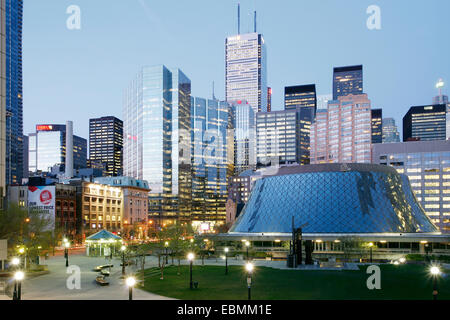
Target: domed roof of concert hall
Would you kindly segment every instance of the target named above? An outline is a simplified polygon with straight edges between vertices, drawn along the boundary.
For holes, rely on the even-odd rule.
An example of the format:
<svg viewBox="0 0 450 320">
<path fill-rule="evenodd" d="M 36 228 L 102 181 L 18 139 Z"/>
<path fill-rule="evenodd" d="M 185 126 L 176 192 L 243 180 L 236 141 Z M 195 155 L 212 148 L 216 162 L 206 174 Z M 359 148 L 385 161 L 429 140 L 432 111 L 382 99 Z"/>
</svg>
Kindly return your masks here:
<svg viewBox="0 0 450 320">
<path fill-rule="evenodd" d="M 296 227 L 303 226 L 303 233 L 371 234 L 376 233 L 437 233 L 438 229 L 426 215 L 412 191 L 408 177 L 387 166 L 367 164 L 319 164 L 321 165 L 289 166 L 279 168 L 269 176 L 265 176 L 256 182 L 248 201 L 242 212 L 228 233 L 292 233 L 292 218 L 294 217 Z"/>
</svg>

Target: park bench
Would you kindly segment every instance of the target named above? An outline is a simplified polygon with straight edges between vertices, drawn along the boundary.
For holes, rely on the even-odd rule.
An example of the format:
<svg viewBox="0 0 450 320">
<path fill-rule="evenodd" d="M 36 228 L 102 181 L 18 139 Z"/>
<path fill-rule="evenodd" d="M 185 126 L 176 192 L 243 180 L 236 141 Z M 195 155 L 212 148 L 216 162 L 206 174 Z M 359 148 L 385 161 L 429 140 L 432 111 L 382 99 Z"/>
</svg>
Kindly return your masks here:
<svg viewBox="0 0 450 320">
<path fill-rule="evenodd" d="M 95 281 L 97 281 L 95 282 L 101 286 L 104 286 L 109 285 L 109 282 L 105 280 L 105 276 L 100 275 L 98 276 L 97 276 Z"/>
<path fill-rule="evenodd" d="M 95 267 L 94 270 L 95 272 L 99 272 L 103 270 L 104 269 L 108 268 L 112 268 L 114 266 L 110 264 L 111 265 L 103 265 Z"/>
</svg>

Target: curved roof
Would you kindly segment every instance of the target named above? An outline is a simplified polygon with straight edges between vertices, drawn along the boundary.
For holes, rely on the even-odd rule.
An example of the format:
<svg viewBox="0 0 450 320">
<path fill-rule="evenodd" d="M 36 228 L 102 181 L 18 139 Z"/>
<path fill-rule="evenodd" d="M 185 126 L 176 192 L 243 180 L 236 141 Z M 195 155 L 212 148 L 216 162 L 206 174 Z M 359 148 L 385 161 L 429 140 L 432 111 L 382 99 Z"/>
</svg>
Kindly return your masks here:
<svg viewBox="0 0 450 320">
<path fill-rule="evenodd" d="M 110 232 L 106 230 L 102 230 L 86 238 L 86 240 L 94 241 L 105 240 L 111 240 L 109 239 L 117 240 L 121 240 L 122 238 L 118 236 L 117 236 Z"/>
<path fill-rule="evenodd" d="M 247 233 L 266 233 L 273 232 L 288 233 L 292 231 L 292 218 L 294 216 L 296 227 L 306 224 L 303 228 L 303 232 L 308 233 L 403 233 L 438 232 L 437 228 L 426 215 L 412 191 L 407 176 L 398 174 L 396 170 L 390 167 L 377 165 L 353 164 L 327 164 L 279 168 L 277 175 L 263 178 L 256 182 L 248 202 L 239 217 L 231 228 L 230 233 L 236 232 Z"/>
</svg>

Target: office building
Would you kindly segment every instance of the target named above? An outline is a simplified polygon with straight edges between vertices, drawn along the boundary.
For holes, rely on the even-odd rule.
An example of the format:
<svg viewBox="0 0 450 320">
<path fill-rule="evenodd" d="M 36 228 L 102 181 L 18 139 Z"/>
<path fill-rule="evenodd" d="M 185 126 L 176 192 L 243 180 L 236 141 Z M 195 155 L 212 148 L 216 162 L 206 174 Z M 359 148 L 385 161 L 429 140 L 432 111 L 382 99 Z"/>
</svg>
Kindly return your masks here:
<svg viewBox="0 0 450 320">
<path fill-rule="evenodd" d="M 300 163 L 300 155 L 298 151 L 299 141 L 299 131 L 300 123 L 299 119 L 301 107 L 298 109 L 277 111 L 273 111 L 269 113 L 263 112 L 257 113 L 256 118 L 257 153 L 257 159 L 258 167 L 265 166 L 275 166 L 279 164 L 296 163 Z"/>
<path fill-rule="evenodd" d="M 400 142 L 400 138 L 397 126 L 396 125 L 395 120 L 392 118 L 386 118 L 382 120 L 382 143 L 396 143 Z"/>
<path fill-rule="evenodd" d="M 270 87 L 268 87 L 268 91 L 267 106 L 267 112 L 271 112 L 272 110 L 272 88 Z"/>
<path fill-rule="evenodd" d="M 419 141 L 415 142 L 394 143 L 373 145 L 373 162 L 394 167 L 399 173 L 407 175 L 418 201 L 420 202 L 426 213 L 433 222 L 439 227 L 442 232 L 450 232 L 450 141 Z"/>
<path fill-rule="evenodd" d="M 342 96 L 353 95 L 359 95 L 363 93 L 363 65 L 352 66 L 340 67 L 334 68 L 333 81 L 333 100 L 338 100 L 338 98 Z"/>
<path fill-rule="evenodd" d="M 51 124 L 41 124 L 36 126 L 36 133 L 29 134 L 29 170 L 31 173 L 42 172 L 48 172 L 55 171 L 63 174 L 66 170 L 66 129 L 67 125 Z M 78 136 L 72 134 L 73 138 L 73 169 L 86 168 L 87 156 L 87 140 Z"/>
<path fill-rule="evenodd" d="M 256 118 L 254 110 L 248 102 L 239 100 L 235 102 L 231 102 L 231 109 L 230 111 L 232 118 L 233 127 L 235 131 L 234 140 L 234 175 L 238 175 L 244 171 L 251 169 L 256 169 L 257 162 L 256 153 Z"/>
<path fill-rule="evenodd" d="M 411 107 L 403 119 L 403 141 L 416 141 L 418 140 L 423 141 L 446 140 L 447 135 L 446 131 L 447 119 L 447 106 L 443 104 L 439 105 L 419 106 Z"/>
<path fill-rule="evenodd" d="M 317 98 L 317 108 L 315 109 L 327 109 L 328 107 L 328 102 L 333 100 L 333 98 L 332 94 L 327 94 L 325 95 L 318 95 Z"/>
<path fill-rule="evenodd" d="M 233 174 L 234 166 L 232 149 L 234 145 L 232 126 L 231 108 L 230 104 L 224 101 L 212 100 L 196 97 L 191 97 L 191 123 L 192 129 L 191 134 L 192 148 L 191 152 L 193 161 L 192 166 L 192 224 L 196 230 L 202 225 L 203 231 L 211 230 L 216 226 L 225 223 L 227 191 L 227 180 L 229 176 Z"/>
<path fill-rule="evenodd" d="M 115 117 L 109 116 L 110 117 L 105 117 L 90 119 L 89 134 L 89 158 L 91 163 L 93 162 L 102 163 L 104 170 L 104 174 L 107 176 L 118 176 L 122 174 L 123 152 L 123 121 Z"/>
<path fill-rule="evenodd" d="M 317 104 L 316 87 L 314 83 L 310 85 L 291 86 L 285 88 L 285 110 L 298 110 L 298 139 L 297 143 L 298 161 L 299 164 L 309 164 L 310 160 L 310 135 L 311 125 L 314 120 L 317 109 Z"/>
<path fill-rule="evenodd" d="M 383 132 L 382 117 L 382 109 L 373 109 L 371 110 L 372 116 L 372 144 L 381 143 L 382 143 Z"/>
<path fill-rule="evenodd" d="M 255 32 L 254 33 L 240 34 L 226 38 L 225 49 L 226 47 L 226 66 L 225 87 L 226 101 L 229 102 L 243 100 L 247 101 L 253 108 L 254 113 L 267 111 L 267 85 L 266 46 L 262 35 Z"/>
<path fill-rule="evenodd" d="M 372 131 L 372 120 L 371 103 L 366 94 L 359 95 L 348 95 L 329 102 L 327 110 L 317 110 L 316 119 L 311 128 L 311 164 L 324 163 L 370 163 L 371 159 Z"/>
<path fill-rule="evenodd" d="M 158 223 L 165 224 L 164 221 L 189 220 L 191 209 L 191 187 L 192 183 L 191 170 L 191 136 L 190 132 L 191 118 L 190 111 L 191 95 L 191 82 L 179 69 L 170 70 L 162 65 L 157 66 L 143 67 L 125 93 L 123 110 L 124 124 L 124 175 L 140 180 L 147 180 L 151 191 L 150 198 L 163 201 L 156 204 L 152 201 L 156 208 L 149 207 L 149 215 L 157 215 Z"/>
<path fill-rule="evenodd" d="M 22 68 L 22 33 L 23 11 L 23 0 L 5 0 L 5 10 L 6 24 L 4 29 L 6 33 L 5 38 L 6 43 L 5 48 L 6 56 L 5 54 L 6 68 L 6 85 L 4 89 L 6 92 L 6 184 L 14 185 L 22 183 L 23 163 L 23 148 L 22 144 L 23 130 L 23 91 Z"/>
<path fill-rule="evenodd" d="M 122 190 L 123 202 L 123 207 L 122 220 L 123 224 L 122 229 L 122 238 L 129 239 L 146 239 L 149 227 L 148 212 L 148 194 L 150 191 L 147 181 L 138 180 L 128 177 L 101 177 L 93 179 L 93 182 L 97 184 L 120 188 Z M 108 230 L 108 215 L 106 215 L 107 228 Z"/>
<path fill-rule="evenodd" d="M 6 196 L 6 133 L 7 132 L 6 125 L 6 92 L 0 89 L 0 208 L 4 208 L 4 199 Z M 6 12 L 5 1 L 0 1 L 0 88 L 5 88 L 6 86 L 6 16 Z"/>
<path fill-rule="evenodd" d="M 25 179 L 29 177 L 29 137 L 25 135 L 23 137 L 23 169 L 22 178 Z"/>
</svg>

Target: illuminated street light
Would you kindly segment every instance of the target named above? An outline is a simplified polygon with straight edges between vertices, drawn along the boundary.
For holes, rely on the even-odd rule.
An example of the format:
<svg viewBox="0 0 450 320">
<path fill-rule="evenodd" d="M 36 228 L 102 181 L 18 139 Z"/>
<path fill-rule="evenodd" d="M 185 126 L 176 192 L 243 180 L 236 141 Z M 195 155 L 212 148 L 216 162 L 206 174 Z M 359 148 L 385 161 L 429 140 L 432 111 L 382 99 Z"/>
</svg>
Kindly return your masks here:
<svg viewBox="0 0 450 320">
<path fill-rule="evenodd" d="M 371 241 L 368 245 L 370 250 L 370 262 L 371 264 L 373 260 L 372 249 L 374 245 Z"/>
<path fill-rule="evenodd" d="M 21 286 L 22 282 L 25 277 L 25 276 L 24 272 L 20 271 L 17 271 L 14 275 L 15 288 L 16 286 L 17 288 L 17 293 L 16 291 L 14 296 L 13 294 L 13 300 L 21 300 Z"/>
<path fill-rule="evenodd" d="M 228 272 L 228 262 L 227 264 L 228 256 L 229 248 L 225 248 L 224 250 L 225 254 L 225 273 L 227 276 Z"/>
<path fill-rule="evenodd" d="M 68 262 L 69 254 L 69 250 L 68 250 L 70 246 L 70 243 L 67 241 L 65 241 L 64 244 L 65 250 L 64 248 L 65 252 L 64 250 L 64 256 L 66 260 L 66 267 L 70 266 L 69 265 L 69 260 Z"/>
<path fill-rule="evenodd" d="M 406 262 L 406 259 L 403 257 L 399 259 L 399 262 L 403 264 Z"/>
<path fill-rule="evenodd" d="M 122 245 L 121 247 L 122 255 L 122 274 L 124 277 L 125 273 L 125 256 L 126 246 Z"/>
<path fill-rule="evenodd" d="M 437 286 L 437 279 L 441 272 L 440 268 L 437 266 L 433 266 L 430 268 L 430 272 L 433 278 L 433 300 L 437 300 L 438 291 Z"/>
<path fill-rule="evenodd" d="M 251 263 L 247 263 L 245 266 L 245 268 L 247 272 L 247 277 L 248 295 L 248 300 L 251 300 L 251 290 L 252 278 L 252 274 L 254 269 L 254 265 Z"/>
<path fill-rule="evenodd" d="M 187 256 L 187 257 L 190 262 L 190 289 L 193 289 L 193 280 L 192 273 L 193 265 L 193 261 L 195 257 L 193 253 L 189 253 Z"/>
<path fill-rule="evenodd" d="M 134 287 L 136 283 L 136 279 L 133 277 L 131 276 L 126 279 L 126 285 L 128 286 L 129 290 L 129 299 L 130 301 L 133 300 L 132 297 L 133 287 Z"/>
<path fill-rule="evenodd" d="M 250 242 L 248 241 L 246 241 L 245 244 L 247 251 L 247 263 L 249 260 L 249 250 Z"/>
<path fill-rule="evenodd" d="M 169 242 L 166 241 L 164 245 L 165 247 L 165 251 L 166 265 L 168 265 L 168 250 Z"/>
</svg>

